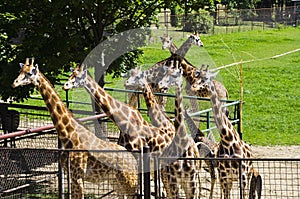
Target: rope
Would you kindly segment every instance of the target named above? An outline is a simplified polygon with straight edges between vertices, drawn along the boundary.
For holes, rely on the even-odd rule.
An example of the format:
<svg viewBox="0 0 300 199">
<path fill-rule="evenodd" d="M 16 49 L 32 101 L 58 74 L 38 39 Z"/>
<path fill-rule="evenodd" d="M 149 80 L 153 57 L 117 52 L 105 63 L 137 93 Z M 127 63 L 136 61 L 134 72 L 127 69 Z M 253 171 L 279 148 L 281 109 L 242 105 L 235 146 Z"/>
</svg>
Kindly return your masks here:
<svg viewBox="0 0 300 199">
<path fill-rule="evenodd" d="M 221 66 L 217 68 L 211 69 L 211 71 L 217 71 L 221 69 L 227 68 L 233 66 L 239 65 L 240 64 L 249 63 L 257 61 L 262 61 L 270 59 L 274 59 L 280 57 L 290 54 L 300 51 L 300 48 L 290 51 L 280 54 L 270 57 L 257 59 L 242 61 L 236 62 L 226 65 Z"/>
</svg>

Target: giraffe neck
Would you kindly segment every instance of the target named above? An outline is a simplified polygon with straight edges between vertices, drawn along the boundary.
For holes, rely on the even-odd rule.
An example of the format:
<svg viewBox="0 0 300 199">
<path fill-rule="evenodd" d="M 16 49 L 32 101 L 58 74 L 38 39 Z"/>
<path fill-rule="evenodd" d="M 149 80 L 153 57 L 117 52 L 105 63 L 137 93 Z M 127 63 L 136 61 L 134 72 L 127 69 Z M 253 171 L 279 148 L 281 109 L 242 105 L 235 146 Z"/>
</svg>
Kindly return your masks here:
<svg viewBox="0 0 300 199">
<path fill-rule="evenodd" d="M 176 89 L 175 109 L 175 119 L 174 123 L 176 134 L 169 148 L 170 149 L 172 150 L 169 155 L 174 156 L 174 155 L 178 157 L 182 156 L 189 146 L 190 137 L 188 136 L 184 123 L 183 107 L 182 102 L 183 97 L 182 96 L 182 84 L 178 83 Z"/>
<path fill-rule="evenodd" d="M 58 134 L 58 136 L 65 148 L 72 148 L 76 147 L 79 143 L 79 140 L 78 135 L 75 130 L 77 125 L 77 123 L 73 117 L 71 112 L 70 112 L 62 101 L 50 82 L 49 81 L 43 74 L 39 73 L 40 78 L 38 86 L 36 86 L 44 100 L 45 103 L 47 107 L 56 130 Z"/>
<path fill-rule="evenodd" d="M 181 64 L 182 71 L 182 75 L 190 85 L 192 85 L 194 81 L 194 76 L 193 78 L 194 74 L 194 70 L 196 70 L 196 67 L 195 67 L 190 63 L 186 60 L 184 59 L 182 59 Z"/>
<path fill-rule="evenodd" d="M 171 54 L 175 54 L 178 49 L 176 45 L 171 41 L 170 47 L 169 50 Z"/>
<path fill-rule="evenodd" d="M 192 45 L 192 41 L 191 43 L 190 39 L 188 39 L 179 47 L 180 48 L 176 50 L 175 54 L 180 55 L 178 56 L 184 57 L 188 51 L 191 47 Z"/>
<path fill-rule="evenodd" d="M 87 83 L 85 84 L 85 88 L 94 98 L 96 102 L 99 106 L 106 114 L 119 128 L 121 132 L 129 132 L 133 131 L 136 126 L 140 126 L 142 125 L 147 126 L 148 124 L 142 117 L 138 111 L 115 99 L 110 95 L 101 87 L 98 84 L 93 78 L 88 75 L 87 78 Z M 136 125 L 129 125 L 129 121 L 128 125 L 124 125 L 124 121 L 128 121 L 128 117 L 135 117 L 134 120 L 135 118 Z"/>
<path fill-rule="evenodd" d="M 215 122 L 220 134 L 221 139 L 223 142 L 224 143 L 229 143 L 233 141 L 239 141 L 240 139 L 240 137 L 238 133 L 232 125 L 230 121 L 222 109 L 222 103 L 219 99 L 219 97 L 216 91 L 216 88 L 213 82 L 214 81 L 210 81 L 210 90 L 211 94 L 210 99 L 214 116 Z"/>
<path fill-rule="evenodd" d="M 175 135 L 175 131 L 174 126 L 172 122 L 168 116 L 164 113 L 161 107 L 158 103 L 152 89 L 150 85 L 146 82 L 144 87 L 143 89 L 143 93 L 148 110 L 148 114 L 150 118 L 151 122 L 151 124 L 157 127 L 162 128 L 169 128 Z"/>
</svg>

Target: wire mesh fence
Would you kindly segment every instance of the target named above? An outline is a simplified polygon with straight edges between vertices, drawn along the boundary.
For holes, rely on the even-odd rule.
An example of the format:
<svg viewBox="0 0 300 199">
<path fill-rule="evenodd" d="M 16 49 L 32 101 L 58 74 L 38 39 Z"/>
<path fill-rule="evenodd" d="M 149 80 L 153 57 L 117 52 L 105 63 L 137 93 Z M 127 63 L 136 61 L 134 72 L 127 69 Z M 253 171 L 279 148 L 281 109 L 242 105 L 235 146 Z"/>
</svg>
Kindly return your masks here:
<svg viewBox="0 0 300 199">
<path fill-rule="evenodd" d="M 45 149 L 26 149 L 2 148 L 0 151 L 1 159 L 0 164 L 1 168 L 0 173 L 0 198 L 68 198 L 72 190 L 70 187 L 71 180 L 69 176 L 77 168 L 72 165 L 67 166 L 64 170 L 64 174 L 60 173 L 61 168 L 59 162 L 62 152 L 73 153 L 81 153 L 81 151 Z M 262 188 L 261 197 L 267 199 L 299 198 L 300 194 L 300 180 L 299 169 L 300 159 L 282 159 L 278 158 L 274 159 L 266 158 L 268 159 L 252 159 L 253 165 L 262 178 Z M 104 176 L 99 176 L 92 183 L 89 178 L 84 178 L 84 190 L 85 198 L 115 198 L 120 197 L 120 193 L 116 192 L 116 187 L 120 186 L 117 182 L 116 175 L 106 175 Z M 150 195 L 156 195 L 156 198 L 165 198 L 166 196 L 164 185 L 161 182 L 160 170 L 155 170 L 157 174 L 157 178 L 145 178 L 144 173 L 139 170 L 142 174 L 137 176 L 137 189 L 134 198 L 150 198 Z M 208 198 L 211 190 L 211 177 L 207 170 L 206 166 L 202 163 L 202 167 L 199 172 L 200 180 L 200 194 L 201 198 Z M 238 177 L 234 182 L 230 194 L 232 198 L 242 198 L 241 191 L 241 185 Z M 127 153 L 123 151 L 88 151 L 92 154 L 103 154 L 112 156 L 117 153 L 122 155 L 124 159 L 127 159 Z M 213 192 L 213 198 L 219 198 L 221 193 L 220 185 L 217 179 Z M 138 159 L 139 168 L 144 168 L 143 162 L 140 154 L 134 156 Z M 185 194 L 181 186 L 180 189 L 180 198 L 185 198 Z M 234 160 L 226 159 L 226 161 L 244 161 L 247 159 L 236 159 Z M 202 161 L 206 159 L 190 159 L 188 161 Z M 184 179 L 184 174 L 181 179 L 188 184 L 190 179 Z M 151 192 L 145 191 L 150 184 Z M 119 160 L 116 163 L 120 165 L 125 163 Z M 93 172 L 98 170 L 89 171 L 89 167 L 86 172 Z M 152 164 L 156 161 L 148 161 Z M 248 199 L 249 190 L 248 189 L 247 197 Z M 151 164 L 149 167 L 154 168 Z M 182 157 L 181 160 L 186 160 Z"/>
<path fill-rule="evenodd" d="M 299 10 L 299 6 L 287 6 L 285 7 L 264 8 L 256 9 L 230 9 L 219 8 L 215 11 L 205 11 L 203 10 L 197 13 L 180 14 L 176 14 L 172 13 L 167 10 L 159 14 L 156 26 L 160 29 L 166 28 L 168 31 L 172 31 L 173 29 L 185 31 L 189 32 L 192 31 L 197 31 L 202 33 L 211 34 L 224 34 L 235 32 L 239 32 L 253 30 L 265 30 L 275 28 L 279 28 L 283 26 L 295 26 L 299 25 L 300 19 Z"/>
</svg>

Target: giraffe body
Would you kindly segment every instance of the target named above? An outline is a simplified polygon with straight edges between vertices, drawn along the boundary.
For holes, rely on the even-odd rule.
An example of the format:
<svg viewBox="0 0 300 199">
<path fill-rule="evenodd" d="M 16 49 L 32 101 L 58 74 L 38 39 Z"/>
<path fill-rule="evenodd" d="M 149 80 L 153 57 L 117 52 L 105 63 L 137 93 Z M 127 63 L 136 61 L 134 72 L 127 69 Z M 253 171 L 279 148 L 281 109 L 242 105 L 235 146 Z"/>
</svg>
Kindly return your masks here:
<svg viewBox="0 0 300 199">
<path fill-rule="evenodd" d="M 29 59 L 26 59 L 26 63 L 22 67 L 19 76 L 14 80 L 13 87 L 29 84 L 34 84 L 43 97 L 60 140 L 65 149 L 72 149 L 87 150 L 84 152 L 70 152 L 69 156 L 71 169 L 71 194 L 72 198 L 84 198 L 84 180 L 94 183 L 99 183 L 99 181 L 109 175 L 111 178 L 111 182 L 114 189 L 120 196 L 125 195 L 132 198 L 135 196 L 138 187 L 137 168 L 137 163 L 132 154 L 128 153 L 125 158 L 119 153 L 110 154 L 102 153 L 92 153 L 88 150 L 125 150 L 125 148 L 116 144 L 110 143 L 97 138 L 92 132 L 76 121 L 71 112 L 66 107 L 51 84 L 43 74 L 38 69 L 37 65 L 33 66 L 33 58 L 31 63 L 29 63 Z M 67 153 L 63 153 L 61 161 L 65 170 L 66 169 Z M 121 160 L 123 164 L 118 164 Z"/>
<path fill-rule="evenodd" d="M 221 102 L 218 95 L 213 79 L 216 74 L 212 74 L 208 69 L 204 70 L 202 66 L 200 71 L 197 72 L 195 78 L 195 82 L 192 86 L 192 88 L 195 92 L 200 91 L 203 89 L 207 89 L 211 92 L 210 96 L 212 108 L 216 125 L 220 134 L 221 141 L 216 152 L 216 157 L 223 158 L 252 158 L 252 151 L 249 145 L 244 142 L 240 137 L 238 133 L 233 126 L 221 107 Z M 219 160 L 217 167 L 219 172 L 219 176 L 221 188 L 225 199 L 230 198 L 230 194 L 232 187 L 233 181 L 239 180 L 239 163 L 236 161 L 227 161 Z M 252 160 L 244 160 L 246 161 L 241 161 L 242 167 L 242 185 L 243 195 L 245 199 L 246 197 L 247 191 L 252 172 Z"/>
</svg>

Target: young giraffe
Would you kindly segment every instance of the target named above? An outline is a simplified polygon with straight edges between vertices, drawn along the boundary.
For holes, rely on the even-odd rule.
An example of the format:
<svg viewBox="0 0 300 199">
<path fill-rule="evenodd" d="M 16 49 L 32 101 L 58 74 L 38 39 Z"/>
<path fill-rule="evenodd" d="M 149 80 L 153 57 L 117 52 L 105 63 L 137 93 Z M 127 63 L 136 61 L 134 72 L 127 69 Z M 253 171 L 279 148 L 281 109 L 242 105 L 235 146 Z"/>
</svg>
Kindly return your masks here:
<svg viewBox="0 0 300 199">
<path fill-rule="evenodd" d="M 221 140 L 219 144 L 218 149 L 216 153 L 216 157 L 223 158 L 252 158 L 252 152 L 251 147 L 242 140 L 230 121 L 221 108 L 222 104 L 216 91 L 216 87 L 213 81 L 213 79 L 218 73 L 212 74 L 207 67 L 204 71 L 202 66 L 200 71 L 195 71 L 195 81 L 191 88 L 193 90 L 196 92 L 200 92 L 203 90 L 210 90 L 210 99 L 215 120 L 217 128 L 220 134 Z M 246 198 L 246 195 L 251 175 L 255 177 L 259 174 L 253 170 L 252 165 L 252 161 L 250 160 L 241 161 L 242 167 L 242 173 L 239 172 L 239 167 L 238 161 L 225 161 L 221 160 L 217 162 L 217 167 L 219 172 L 219 176 L 221 188 L 225 199 L 229 199 L 232 187 L 233 181 L 239 180 L 239 173 L 242 175 L 242 182 L 243 198 Z M 253 195 L 250 192 L 249 195 Z"/>
<path fill-rule="evenodd" d="M 131 76 L 133 79 L 135 75 L 140 75 L 140 73 L 145 73 L 143 74 L 147 79 L 147 80 L 151 85 L 153 89 L 154 92 L 167 93 L 169 89 L 169 88 L 158 89 L 157 86 L 158 83 L 161 79 L 166 73 L 166 68 L 170 66 L 172 58 L 173 59 L 177 56 L 184 57 L 185 55 L 191 47 L 192 45 L 199 46 L 203 46 L 203 44 L 199 37 L 200 36 L 193 34 L 195 35 L 190 35 L 188 38 L 181 46 L 177 51 L 175 56 L 172 55 L 172 56 L 166 59 L 156 63 L 156 64 L 147 70 L 143 71 L 137 68 L 132 70 L 131 71 Z M 133 94 L 130 95 L 129 105 L 133 107 L 136 107 L 137 101 L 137 95 Z M 162 106 L 160 107 L 164 108 L 166 104 L 166 97 L 164 96 L 159 96 L 158 99 L 158 103 Z M 126 87 L 126 89 L 135 89 L 131 87 L 130 87 Z"/>
<path fill-rule="evenodd" d="M 178 47 L 177 49 L 177 46 L 173 43 L 172 38 L 167 35 L 162 36 L 164 37 L 160 37 L 163 45 L 162 44 L 162 49 L 165 50 L 165 49 L 169 49 L 170 53 L 173 54 L 177 51 Z"/>
<path fill-rule="evenodd" d="M 184 116 L 188 126 L 191 131 L 191 136 L 194 140 L 198 149 L 200 157 L 202 157 L 209 158 L 214 157 L 214 153 L 215 149 L 217 146 L 217 144 L 211 140 L 208 139 L 204 134 L 197 126 L 187 112 L 185 108 Z M 167 73 L 158 84 L 159 88 L 175 86 L 176 82 L 180 82 L 182 77 L 180 69 L 178 69 L 178 64 L 176 69 L 170 69 Z M 215 161 L 209 160 L 205 160 L 205 162 L 208 167 L 208 172 L 210 173 L 211 177 L 211 182 L 210 197 L 208 198 L 212 199 L 213 195 L 213 191 L 216 179 L 215 170 Z"/>
<path fill-rule="evenodd" d="M 84 180 L 94 183 L 99 183 L 100 180 L 108 176 L 113 181 L 110 181 L 114 189 L 121 198 L 124 195 L 133 198 L 136 193 L 138 184 L 137 171 L 137 162 L 133 155 L 129 153 L 125 155 L 121 153 L 92 153 L 88 150 L 126 150 L 125 148 L 116 144 L 104 141 L 98 138 L 90 131 L 78 122 L 76 120 L 71 113 L 66 107 L 49 81 L 39 70 L 37 65 L 34 66 L 34 58 L 29 64 L 29 60 L 27 57 L 25 64 L 20 64 L 21 66 L 20 74 L 15 80 L 12 86 L 15 87 L 21 86 L 29 84 L 34 84 L 42 96 L 48 109 L 59 138 L 65 149 L 86 150 L 85 152 L 72 152 L 69 154 L 71 175 L 71 197 L 77 199 L 84 199 Z M 65 154 L 61 160 L 65 170 L 67 173 L 66 156 Z"/>
<path fill-rule="evenodd" d="M 195 194 L 194 190 L 198 190 L 198 186 L 198 182 L 192 181 L 189 188 L 186 187 L 187 182 L 189 182 L 189 179 L 196 179 L 195 175 L 198 175 L 195 171 L 195 164 L 191 161 L 187 161 L 191 164 L 185 164 L 185 172 L 182 172 L 182 170 L 178 170 L 178 168 L 182 168 L 182 162 L 176 161 L 162 168 L 161 172 L 163 181 L 166 186 L 170 186 L 165 190 L 172 190 L 166 194 L 172 198 L 178 198 L 179 188 L 177 182 L 182 185 L 187 198 L 192 198 L 198 194 L 198 191 Z M 152 124 L 158 127 L 164 126 L 168 126 L 173 127 L 168 130 L 176 132 L 173 123 L 165 113 L 160 107 L 154 95 L 151 87 L 148 83 L 145 77 L 142 74 L 134 79 L 129 79 L 132 81 L 126 81 L 125 85 L 135 87 L 143 91 L 144 96 L 147 106 L 148 110 L 148 114 L 151 120 Z M 181 155 L 185 157 L 199 157 L 194 152 L 195 148 L 195 144 L 191 144 Z M 169 73 L 176 73 L 176 77 L 182 82 L 181 74 L 179 70 L 172 69 L 178 67 L 178 62 L 173 67 L 168 69 L 167 75 L 163 78 L 170 76 Z M 179 137 L 176 139 L 181 139 L 182 133 L 184 132 L 178 133 L 178 129 L 175 134 Z M 181 179 L 185 175 L 189 175 L 190 178 Z M 195 189 L 191 189 L 191 188 L 195 186 Z M 169 172 L 173 170 L 175 172 Z M 183 126 L 180 130 L 182 131 Z M 183 185 L 183 180 L 184 182 L 185 185 Z"/>
<path fill-rule="evenodd" d="M 173 192 L 169 193 L 172 197 L 170 198 L 179 198 L 178 188 L 178 184 L 182 186 L 186 195 L 186 198 L 200 198 L 200 178 L 199 174 L 201 166 L 201 161 L 197 160 L 177 160 L 173 163 L 172 160 L 162 160 L 162 169 L 166 170 L 169 176 L 162 176 L 164 180 L 169 181 L 168 185 L 171 186 L 167 189 Z M 163 152 L 162 157 L 173 158 L 178 158 L 182 157 L 189 158 L 199 158 L 200 156 L 196 145 L 192 138 L 188 136 L 185 126 L 184 121 L 182 99 L 183 101 L 182 92 L 182 78 L 176 82 L 175 114 L 175 119 L 174 123 L 176 135 L 173 141 Z M 180 62 L 177 62 L 176 65 L 180 65 Z M 184 172 L 180 172 L 180 170 L 184 170 Z"/>
</svg>

